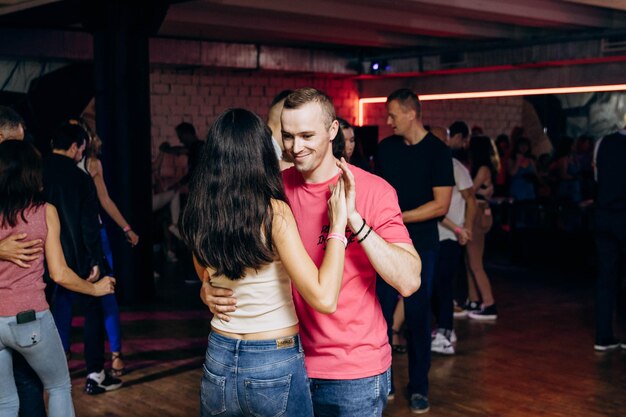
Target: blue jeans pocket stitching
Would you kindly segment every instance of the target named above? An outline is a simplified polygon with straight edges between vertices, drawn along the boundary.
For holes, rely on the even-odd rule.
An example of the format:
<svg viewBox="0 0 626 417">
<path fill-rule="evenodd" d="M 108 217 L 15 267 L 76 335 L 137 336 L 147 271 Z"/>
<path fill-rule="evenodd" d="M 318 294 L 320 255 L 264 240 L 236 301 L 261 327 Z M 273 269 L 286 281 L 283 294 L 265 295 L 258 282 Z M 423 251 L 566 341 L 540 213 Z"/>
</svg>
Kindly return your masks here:
<svg viewBox="0 0 626 417">
<path fill-rule="evenodd" d="M 264 380 L 248 378 L 244 381 L 246 401 L 251 414 L 256 417 L 278 417 L 283 415 L 287 408 L 292 375 L 291 373 L 286 376 L 274 379 Z"/>
<path fill-rule="evenodd" d="M 201 384 L 201 399 L 203 411 L 211 415 L 217 415 L 226 411 L 225 394 L 225 385 L 226 377 L 217 376 L 211 373 L 206 366 L 203 366 L 203 376 Z"/>
</svg>

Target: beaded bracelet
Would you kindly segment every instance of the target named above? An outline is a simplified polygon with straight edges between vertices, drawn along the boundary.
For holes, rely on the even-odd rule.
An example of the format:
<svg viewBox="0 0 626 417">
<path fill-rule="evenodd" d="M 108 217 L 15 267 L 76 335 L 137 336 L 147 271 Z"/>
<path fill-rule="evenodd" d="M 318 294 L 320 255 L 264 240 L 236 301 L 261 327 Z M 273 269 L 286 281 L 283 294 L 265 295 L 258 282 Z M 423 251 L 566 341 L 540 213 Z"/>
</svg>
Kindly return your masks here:
<svg viewBox="0 0 626 417">
<path fill-rule="evenodd" d="M 327 235 L 327 240 L 332 239 L 336 239 L 341 241 L 344 245 L 344 247 L 347 247 L 348 242 L 347 238 L 343 235 L 336 233 L 331 233 Z"/>
<path fill-rule="evenodd" d="M 133 229 L 129 226 L 131 225 L 128 225 L 123 228 L 123 232 L 126 233 L 132 230 Z"/>
<path fill-rule="evenodd" d="M 366 239 L 371 232 L 373 228 L 370 225 L 370 229 L 368 231 L 364 236 L 364 237 L 359 240 L 358 239 L 358 243 L 360 243 Z"/>
</svg>

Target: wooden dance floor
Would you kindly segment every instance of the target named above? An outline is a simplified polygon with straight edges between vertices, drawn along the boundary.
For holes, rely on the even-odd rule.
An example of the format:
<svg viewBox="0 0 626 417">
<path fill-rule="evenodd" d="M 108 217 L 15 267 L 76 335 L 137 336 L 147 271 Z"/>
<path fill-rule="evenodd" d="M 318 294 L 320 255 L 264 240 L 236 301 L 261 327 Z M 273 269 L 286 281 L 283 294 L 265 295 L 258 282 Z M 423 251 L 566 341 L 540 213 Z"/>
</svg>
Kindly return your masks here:
<svg viewBox="0 0 626 417">
<path fill-rule="evenodd" d="M 507 262 L 487 263 L 499 309 L 498 323 L 482 323 L 463 319 L 455 321 L 458 338 L 457 355 L 446 357 L 434 354 L 430 376 L 430 392 L 431 410 L 427 415 L 434 417 L 477 416 L 626 416 L 626 349 L 598 355 L 593 349 L 593 273 L 566 272 L 556 267 L 512 267 Z M 129 373 L 123 378 L 125 386 L 120 390 L 93 397 L 82 393 L 85 375 L 83 368 L 79 328 L 75 329 L 73 358 L 70 362 L 77 415 L 83 417 L 126 417 L 139 416 L 178 417 L 199 416 L 199 391 L 202 363 L 209 326 L 209 314 L 197 298 L 199 286 L 162 278 L 158 283 L 160 295 L 158 302 L 149 306 L 126 308 L 122 314 L 124 349 Z M 407 382 L 406 355 L 395 354 L 394 359 L 396 399 L 387 406 L 384 416 L 412 416 L 402 391 Z"/>
</svg>

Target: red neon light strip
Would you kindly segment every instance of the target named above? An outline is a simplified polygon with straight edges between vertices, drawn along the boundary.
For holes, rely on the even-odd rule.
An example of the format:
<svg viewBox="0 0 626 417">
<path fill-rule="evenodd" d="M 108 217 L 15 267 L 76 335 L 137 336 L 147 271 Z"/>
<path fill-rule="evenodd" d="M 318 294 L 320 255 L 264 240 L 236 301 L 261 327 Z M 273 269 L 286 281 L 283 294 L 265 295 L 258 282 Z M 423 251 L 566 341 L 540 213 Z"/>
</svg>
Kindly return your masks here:
<svg viewBox="0 0 626 417">
<path fill-rule="evenodd" d="M 508 90 L 504 90 L 477 92 L 436 94 L 419 95 L 420 101 L 485 98 L 520 96 L 531 95 L 554 94 L 567 94 L 593 92 L 614 91 L 621 91 L 626 90 L 626 84 L 617 84 L 615 85 L 603 85 L 575 87 L 548 88 L 532 89 Z M 372 97 L 370 98 L 361 98 L 358 102 L 358 122 L 359 126 L 363 126 L 364 114 L 364 105 L 374 103 L 386 103 L 386 97 Z"/>
</svg>

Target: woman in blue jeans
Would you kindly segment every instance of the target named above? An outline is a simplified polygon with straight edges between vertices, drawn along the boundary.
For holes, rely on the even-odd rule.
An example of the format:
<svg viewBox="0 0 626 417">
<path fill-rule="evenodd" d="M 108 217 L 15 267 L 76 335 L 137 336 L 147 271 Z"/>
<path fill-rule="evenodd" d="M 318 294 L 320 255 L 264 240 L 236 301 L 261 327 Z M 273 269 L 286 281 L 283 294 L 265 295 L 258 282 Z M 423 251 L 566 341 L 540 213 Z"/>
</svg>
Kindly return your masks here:
<svg viewBox="0 0 626 417">
<path fill-rule="evenodd" d="M 313 416 L 309 382 L 304 366 L 304 356 L 298 333 L 298 323 L 291 292 L 291 282 L 310 305 L 320 312 L 330 313 L 335 311 L 343 274 L 346 239 L 347 212 L 344 189 L 345 174 L 331 190 L 328 205 L 329 227 L 327 238 L 319 242 L 327 247 L 319 271 L 308 255 L 300 238 L 293 215 L 284 194 L 279 167 L 272 144 L 271 131 L 257 115 L 244 109 L 232 109 L 220 115 L 211 128 L 198 165 L 191 180 L 189 199 L 181 221 L 183 238 L 192 251 L 197 272 L 204 284 L 232 289 L 238 301 L 236 311 L 232 312 L 229 320 L 212 319 L 201 389 L 201 416 Z M 335 121 L 330 129 L 338 129 Z"/>
<path fill-rule="evenodd" d="M 19 402 L 12 369 L 12 351 L 19 352 L 38 375 L 49 395 L 48 408 L 48 417 L 62 417 L 75 416 L 71 395 L 71 383 L 66 360 L 56 327 L 45 298 L 43 276 L 43 256 L 31 263 L 29 268 L 23 268 L 11 262 L 0 260 L 0 416 L 18 416 Z M 60 242 L 60 222 L 55 207 L 42 200 L 42 165 L 40 155 L 31 145 L 21 141 L 10 140 L 0 143 L 0 239 L 19 233 L 27 233 L 30 238 L 45 241 L 44 251 L 50 277 L 58 284 L 70 290 L 96 296 L 102 296 L 113 292 L 115 281 L 107 276 L 94 284 L 80 278 L 67 266 Z"/>
</svg>

